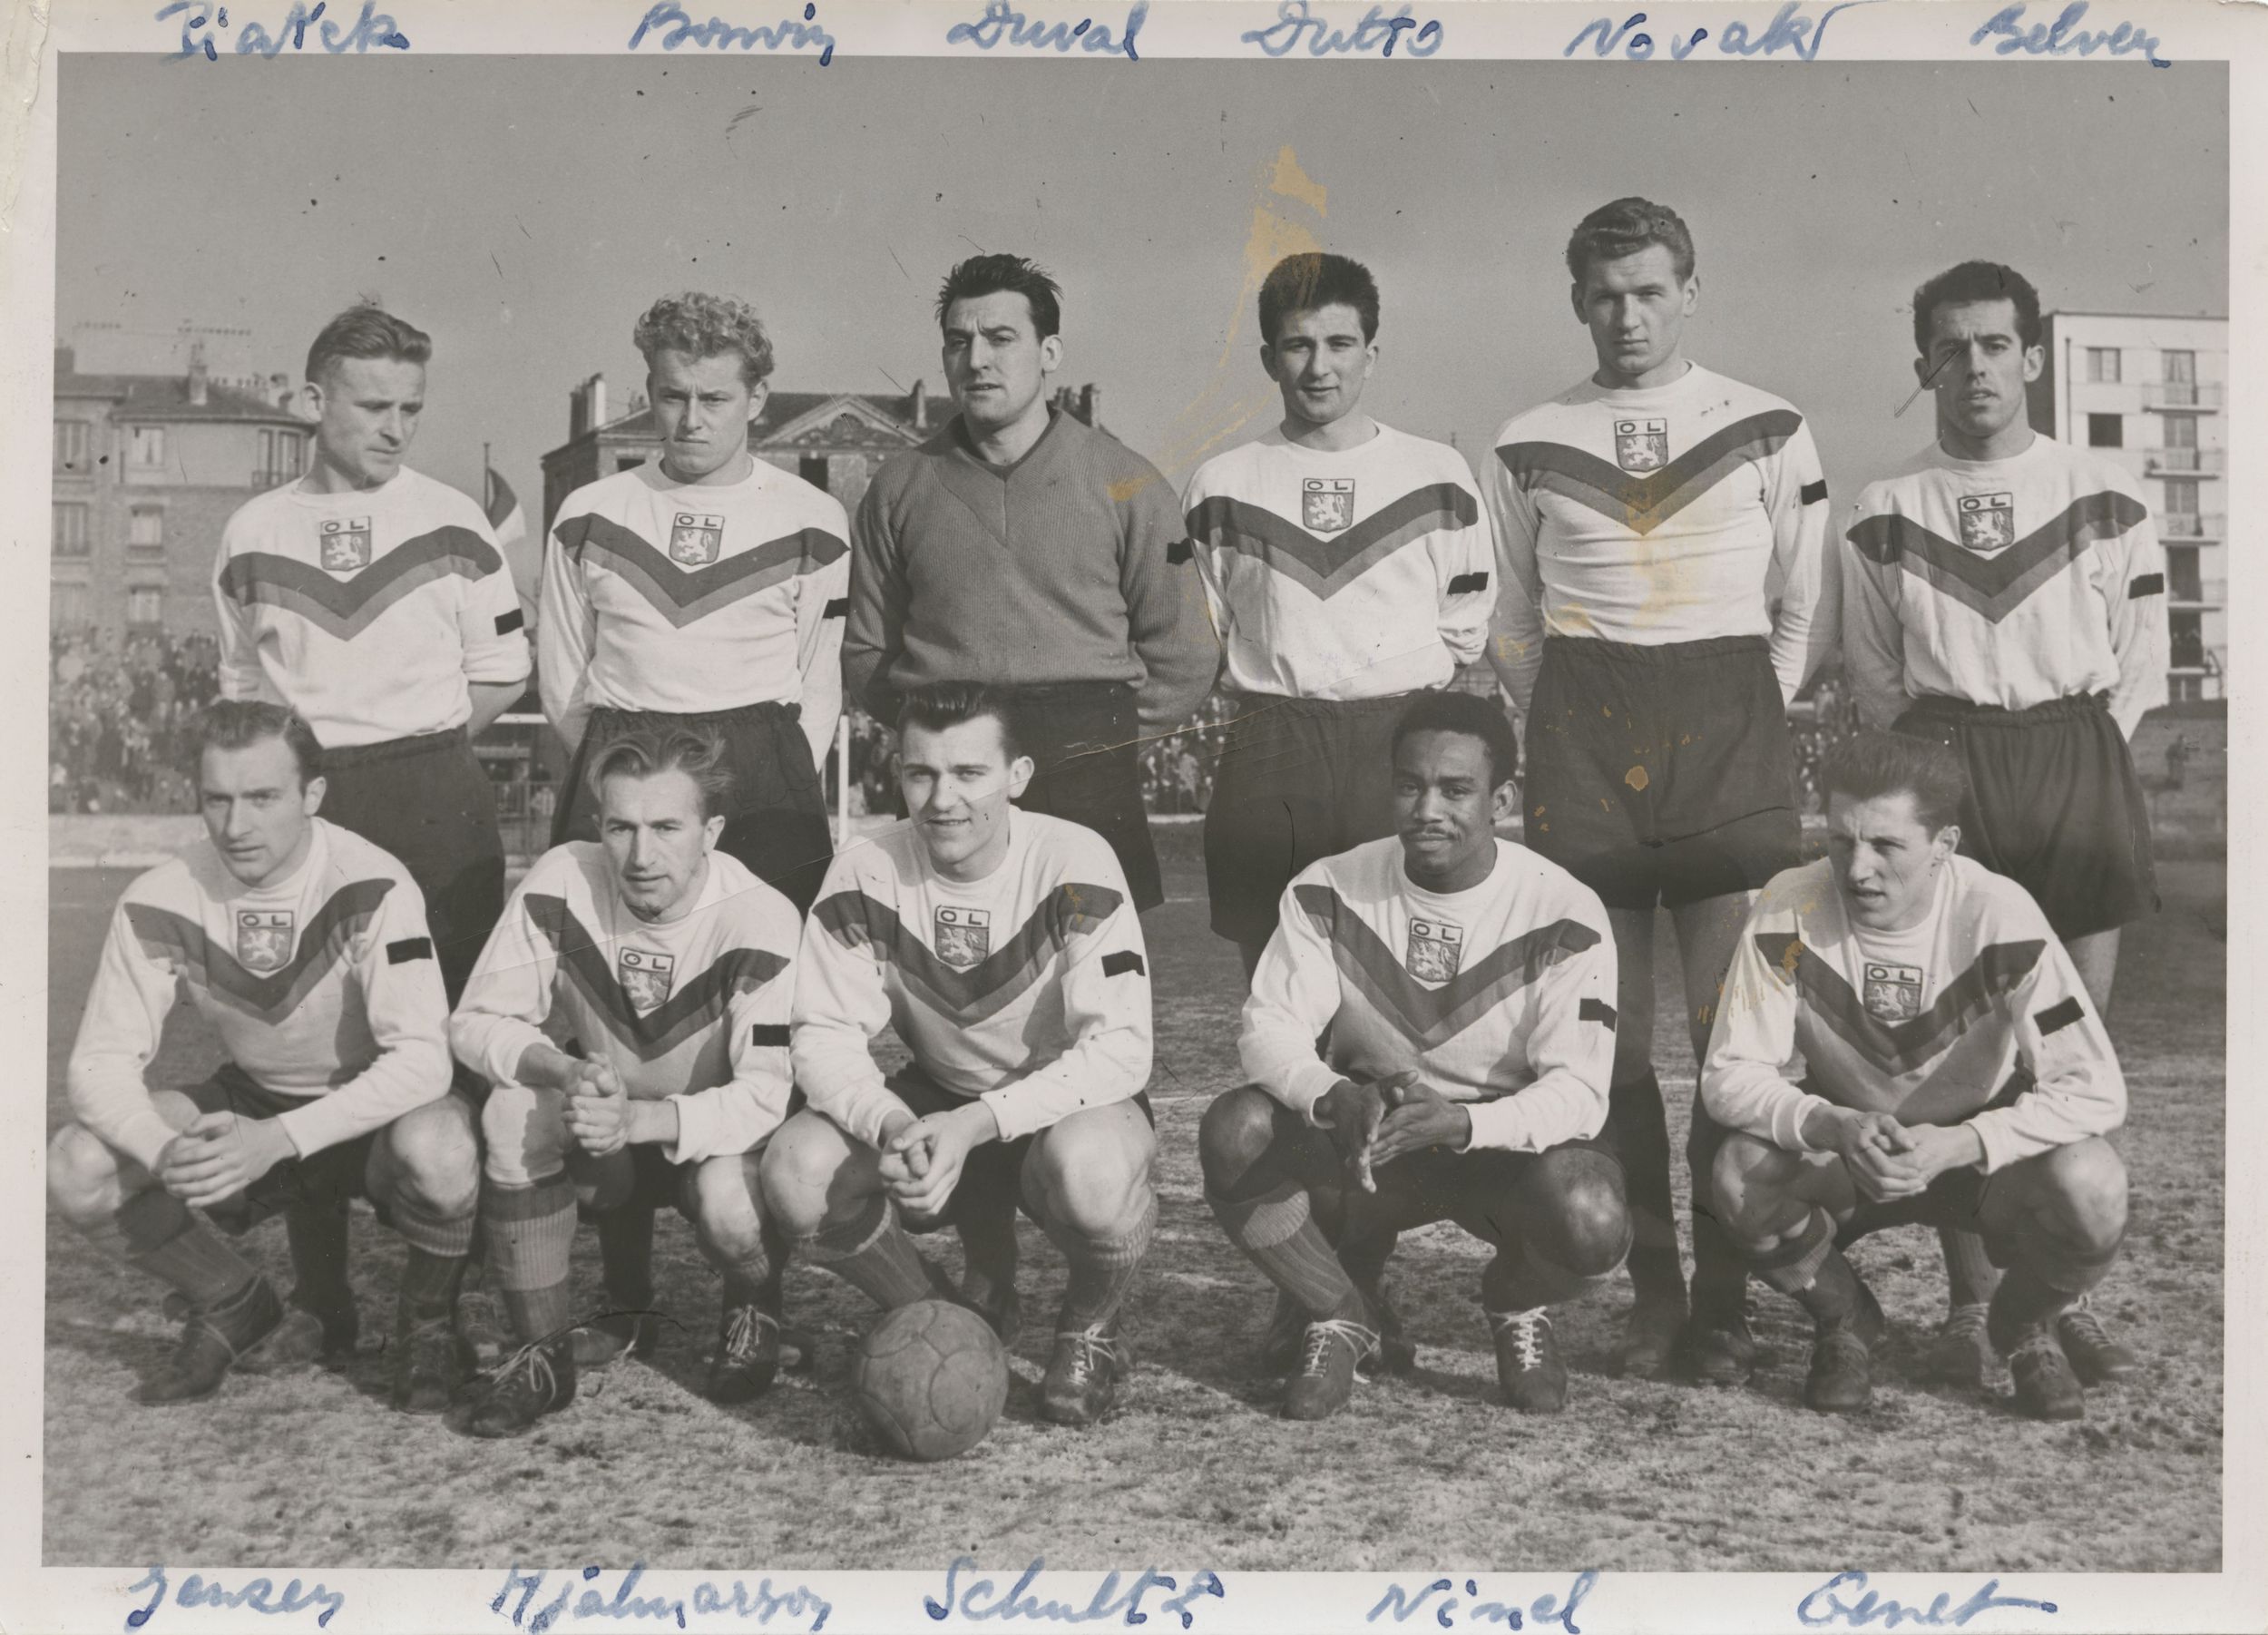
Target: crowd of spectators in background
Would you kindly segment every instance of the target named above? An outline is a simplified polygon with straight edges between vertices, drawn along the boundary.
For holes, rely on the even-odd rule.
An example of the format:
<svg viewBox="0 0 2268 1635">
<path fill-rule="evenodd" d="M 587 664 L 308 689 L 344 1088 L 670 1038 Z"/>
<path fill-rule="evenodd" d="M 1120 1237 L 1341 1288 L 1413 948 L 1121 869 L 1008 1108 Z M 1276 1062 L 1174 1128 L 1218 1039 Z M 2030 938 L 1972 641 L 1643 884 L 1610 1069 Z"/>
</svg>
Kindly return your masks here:
<svg viewBox="0 0 2268 1635">
<path fill-rule="evenodd" d="M 188 812 L 195 810 L 193 788 L 180 761 L 175 735 L 190 716 L 218 695 L 218 646 L 210 637 L 194 634 L 179 640 L 142 632 L 120 640 L 112 634 L 56 632 L 51 638 L 49 810 L 55 812 Z"/>
</svg>

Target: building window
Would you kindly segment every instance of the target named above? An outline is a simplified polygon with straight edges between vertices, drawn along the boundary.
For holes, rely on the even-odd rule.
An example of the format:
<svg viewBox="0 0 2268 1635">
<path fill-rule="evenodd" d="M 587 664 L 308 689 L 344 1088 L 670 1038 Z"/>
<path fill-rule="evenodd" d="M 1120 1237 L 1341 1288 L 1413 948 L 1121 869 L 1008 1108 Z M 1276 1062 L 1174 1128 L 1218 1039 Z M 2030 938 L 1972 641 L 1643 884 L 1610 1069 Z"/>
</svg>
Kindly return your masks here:
<svg viewBox="0 0 2268 1635">
<path fill-rule="evenodd" d="M 254 475 L 254 486 L 273 487 L 296 479 L 302 474 L 305 440 L 298 433 L 273 428 L 263 428 L 259 433 L 259 465 Z"/>
<path fill-rule="evenodd" d="M 91 588 L 83 583 L 55 583 L 51 584 L 51 628 L 60 631 L 78 631 L 92 622 Z"/>
<path fill-rule="evenodd" d="M 2167 383 L 2192 384 L 2195 382 L 2195 353 L 2188 350 L 2168 350 L 2162 353 L 2162 380 Z"/>
<path fill-rule="evenodd" d="M 799 457 L 799 475 L 804 480 L 824 492 L 828 492 L 828 459 L 823 455 L 804 455 Z"/>
<path fill-rule="evenodd" d="M 126 600 L 126 623 L 130 628 L 152 629 L 162 626 L 164 592 L 161 586 L 135 586 L 128 589 Z"/>
<path fill-rule="evenodd" d="M 617 472 L 635 469 L 646 464 L 645 456 L 638 455 L 624 455 L 617 457 Z"/>
<path fill-rule="evenodd" d="M 2204 658 L 2202 636 L 2202 612 L 2194 611 L 2175 611 L 2168 613 L 2169 655 L 2171 666 L 2176 669 L 2192 670 L 2204 668 Z"/>
<path fill-rule="evenodd" d="M 162 557 L 164 543 L 162 509 L 152 506 L 137 506 L 131 512 L 128 541 L 130 556 L 143 558 Z"/>
<path fill-rule="evenodd" d="M 137 468 L 149 469 L 162 467 L 166 458 L 165 428 L 161 426 L 136 426 L 132 429 L 131 464 Z"/>
<path fill-rule="evenodd" d="M 2199 513 L 2199 484 L 2195 478 L 2163 478 L 2166 514 L 2173 515 L 2194 517 Z"/>
<path fill-rule="evenodd" d="M 91 426 L 83 420 L 58 420 L 54 423 L 54 465 L 58 471 L 83 474 L 91 472 Z"/>
<path fill-rule="evenodd" d="M 2164 419 L 2164 446 L 2170 449 L 2195 449 L 2198 445 L 2198 427 L 2197 417 L 2193 416 L 2165 416 Z"/>
<path fill-rule="evenodd" d="M 2087 415 L 2087 445 L 2092 447 L 2115 448 L 2123 446 L 2123 415 L 2091 413 Z"/>
<path fill-rule="evenodd" d="M 2121 381 L 2121 355 L 2119 349 L 2113 348 L 2087 348 L 2087 380 L 2094 383 L 2115 384 Z"/>
<path fill-rule="evenodd" d="M 2204 677 L 2197 676 L 2176 675 L 2169 678 L 2169 702 L 2200 701 L 2204 700 Z"/>
<path fill-rule="evenodd" d="M 2194 546 L 2169 546 L 2165 550 L 2167 596 L 2169 602 L 2178 603 L 2195 603 L 2203 601 L 2199 548 Z"/>
<path fill-rule="evenodd" d="M 53 508 L 53 533 L 52 553 L 54 557 L 64 559 L 84 559 L 91 554 L 90 509 L 86 504 L 67 502 L 54 504 Z"/>
</svg>

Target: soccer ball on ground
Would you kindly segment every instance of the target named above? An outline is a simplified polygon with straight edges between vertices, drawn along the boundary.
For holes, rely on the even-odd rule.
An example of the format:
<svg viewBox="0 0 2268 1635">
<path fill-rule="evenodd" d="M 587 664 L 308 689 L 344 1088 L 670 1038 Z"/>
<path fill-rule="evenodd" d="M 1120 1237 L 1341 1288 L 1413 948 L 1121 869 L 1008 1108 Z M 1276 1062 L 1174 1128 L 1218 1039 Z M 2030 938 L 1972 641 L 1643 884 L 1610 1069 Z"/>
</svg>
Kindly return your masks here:
<svg viewBox="0 0 2268 1635">
<path fill-rule="evenodd" d="M 928 1463 L 953 1458 L 976 1445 L 989 1432 L 1005 1404 L 1009 1376 L 1005 1355 L 990 1325 L 975 1312 L 943 1300 L 923 1300 L 887 1312 L 861 1340 L 853 1363 L 852 1393 L 863 1417 L 891 1453 L 908 1459 Z"/>
</svg>

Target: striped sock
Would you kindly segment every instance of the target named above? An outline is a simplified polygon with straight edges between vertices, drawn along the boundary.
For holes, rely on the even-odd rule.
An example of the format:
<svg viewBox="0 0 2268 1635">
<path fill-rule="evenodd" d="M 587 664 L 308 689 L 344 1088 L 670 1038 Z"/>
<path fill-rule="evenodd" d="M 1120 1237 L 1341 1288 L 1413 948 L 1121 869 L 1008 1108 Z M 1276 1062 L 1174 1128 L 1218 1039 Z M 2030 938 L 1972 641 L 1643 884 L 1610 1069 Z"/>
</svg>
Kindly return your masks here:
<svg viewBox="0 0 2268 1635">
<path fill-rule="evenodd" d="M 413 1249 L 440 1258 L 464 1259 L 472 1252 L 477 1212 L 475 1209 L 452 1218 L 435 1214 L 412 1199 L 398 1192 L 387 1200 L 386 1219 Z"/>
<path fill-rule="evenodd" d="M 1256 1199 L 1229 1199 L 1207 1192 L 1207 1201 L 1228 1237 L 1278 1286 L 1312 1317 L 1319 1318 L 1337 1314 L 1355 1298 L 1355 1287 L 1313 1218 L 1306 1192 L 1296 1181 L 1286 1180 Z"/>
<path fill-rule="evenodd" d="M 886 1197 L 877 1192 L 856 1215 L 840 1224 L 825 1227 L 804 1243 L 807 1256 L 814 1263 L 836 1273 L 886 1310 L 939 1296 L 939 1287 L 928 1263 L 899 1224 Z"/>
<path fill-rule="evenodd" d="M 518 1336 L 525 1343 L 538 1340 L 568 1325 L 570 1257 L 577 1223 L 574 1186 L 562 1172 L 519 1187 L 488 1180 L 484 1184 L 483 1213 L 494 1278 Z"/>
<path fill-rule="evenodd" d="M 467 1262 L 466 1254 L 443 1255 L 410 1242 L 398 1297 L 407 1318 L 413 1322 L 447 1318 L 453 1310 Z"/>
<path fill-rule="evenodd" d="M 1043 1222 L 1070 1263 L 1070 1273 L 1060 1328 L 1068 1332 L 1084 1331 L 1107 1323 L 1119 1310 L 1152 1240 L 1158 1215 L 1155 1195 L 1147 1191 L 1141 1209 L 1133 1225 L 1110 1238 L 1097 1239 L 1058 1229 L 1051 1223 Z"/>
<path fill-rule="evenodd" d="M 1982 1237 L 1978 1233 L 1951 1227 L 1940 1227 L 1937 1232 L 1948 1275 L 1950 1305 L 1955 1307 L 1989 1304 L 1999 1280 L 1999 1274 L 1988 1257 Z"/>
<path fill-rule="evenodd" d="M 130 1196 L 113 1216 L 82 1229 L 101 1248 L 168 1284 L 200 1307 L 213 1307 L 242 1294 L 258 1277 L 254 1268 L 240 1257 L 206 1220 L 168 1192 L 154 1187 Z"/>
<path fill-rule="evenodd" d="M 1822 1327 L 1846 1320 L 1857 1311 L 1858 1287 L 1855 1274 L 1834 1246 L 1835 1222 L 1826 1209 L 1814 1207 L 1800 1235 L 1752 1258 L 1756 1274 L 1769 1286 L 1794 1298 Z"/>
</svg>

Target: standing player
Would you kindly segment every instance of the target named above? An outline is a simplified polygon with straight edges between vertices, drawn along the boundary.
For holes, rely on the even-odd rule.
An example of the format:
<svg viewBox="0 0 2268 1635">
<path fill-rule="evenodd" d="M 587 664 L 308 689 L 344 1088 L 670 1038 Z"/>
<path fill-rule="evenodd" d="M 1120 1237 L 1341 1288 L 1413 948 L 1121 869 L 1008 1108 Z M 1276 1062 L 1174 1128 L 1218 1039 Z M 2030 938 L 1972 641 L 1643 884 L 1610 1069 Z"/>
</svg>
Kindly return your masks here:
<svg viewBox="0 0 2268 1635">
<path fill-rule="evenodd" d="M 1809 427 L 1785 401 L 1692 364 L 1682 353 L 1682 328 L 1699 300 L 1692 237 L 1675 210 L 1630 197 L 1596 210 L 1579 225 L 1566 251 L 1576 315 L 1589 329 L 1598 367 L 1589 378 L 1503 426 L 1485 483 L 1504 573 L 1495 662 L 1526 724 L 1526 842 L 1599 893 L 1613 924 L 1620 977 L 1610 1131 L 1627 1169 L 1637 1239 L 1628 1259 L 1636 1298 L 1618 1358 L 1627 1375 L 1655 1379 L 1669 1368 L 1687 1309 L 1672 1209 L 1667 1119 L 1653 1063 L 1656 905 L 1671 912 L 1696 1060 L 1703 1053 L 1718 986 L 1754 891 L 1796 859 L 1799 831 L 1786 709 L 1836 634 L 1825 485 Z M 1753 1366 L 1742 1264 L 1704 1204 L 1713 1133 L 1697 1115 L 1687 1151 L 1696 1182 L 1693 1366 L 1704 1380 L 1735 1383 Z"/>
<path fill-rule="evenodd" d="M 587 759 L 601 837 L 552 847 L 521 883 L 450 1023 L 457 1056 L 494 1082 L 484 1109 L 484 1212 L 495 1276 L 523 1348 L 494 1372 L 469 1427 L 479 1436 L 513 1435 L 572 1399 L 577 1385 L 567 1286 L 579 1198 L 601 1215 L 631 1221 L 624 1237 L 650 1248 L 654 1208 L 671 1200 L 693 1225 L 704 1257 L 722 1274 L 724 1315 L 706 1391 L 715 1402 L 744 1402 L 769 1387 L 778 1363 L 780 1242 L 764 1215 L 757 1173 L 762 1144 L 785 1117 L 790 1092 L 787 1027 L 799 925 L 794 906 L 719 847 L 732 800 L 725 743 L 712 731 L 646 724 L 613 735 Z M 651 1304 L 650 1281 L 626 1287 L 610 1278 L 610 1303 L 636 1310 Z"/>
<path fill-rule="evenodd" d="M 2163 554 L 2137 482 L 2118 465 L 2034 431 L 2026 419 L 2027 387 L 2044 367 L 2038 298 L 2031 283 L 2005 265 L 1968 261 L 1929 280 L 1914 295 L 1915 375 L 1936 397 L 1939 436 L 1927 450 L 1861 494 L 1849 533 L 1843 647 L 1864 723 L 1931 738 L 1957 750 L 1968 778 L 1960 827 L 1961 850 L 2028 891 L 2067 947 L 2098 1013 L 2111 1000 L 2121 926 L 2157 906 L 2148 814 L 2126 742 L 2146 710 L 2163 700 L 2166 638 Z M 1983 1321 L 1993 1274 L 1981 1253 L 1947 1238 L 1952 1309 L 1938 1346 L 1940 1370 L 1970 1380 L 1989 1359 Z M 2131 1374 L 2138 1363 L 2081 1302 L 2064 1317 L 2063 1343 L 2088 1383 Z"/>
<path fill-rule="evenodd" d="M 215 565 L 221 697 L 282 701 L 308 723 L 323 750 L 327 820 L 358 835 L 400 862 L 422 892 L 445 991 L 453 1004 L 503 906 L 504 863 L 492 785 L 471 744 L 524 690 L 531 664 L 517 594 L 487 520 L 475 501 L 404 465 L 425 402 L 430 338 L 376 305 L 341 312 L 318 333 L 307 358 L 308 394 L 318 416 L 313 464 L 301 480 L 249 501 L 227 523 Z M 319 1316 L 333 1351 L 352 1350 L 357 1325 L 346 1272 L 347 1214 L 306 1204 L 288 1213 L 298 1306 Z M 484 1354 L 489 1324 L 476 1301 L 460 1317 Z"/>
<path fill-rule="evenodd" d="M 1316 1203 L 1328 1196 L 1363 1237 L 1450 1219 L 1498 1248 L 1480 1286 L 1507 1401 L 1524 1412 L 1559 1412 L 1568 1388 L 1547 1307 L 1577 1297 L 1619 1265 L 1631 1242 L 1619 1167 L 1595 1138 L 1606 1118 L 1614 1025 L 1615 951 L 1598 896 L 1559 867 L 1492 834 L 1517 811 L 1516 748 L 1510 726 L 1494 703 L 1461 693 L 1423 694 L 1398 720 L 1390 749 L 1397 837 L 1372 841 L 1303 869 L 1285 895 L 1279 925 L 1256 972 L 1238 1049 L 1254 1084 L 1225 1093 L 1206 1111 L 1199 1137 L 1207 1200 L 1229 1237 L 1307 1317 L 1303 1356 L 1284 1403 L 1286 1417 L 1319 1420 L 1346 1403 L 1356 1368 L 1380 1348 L 1380 1317 L 1316 1227 Z"/>
<path fill-rule="evenodd" d="M 795 1078 L 811 1103 L 774 1141 L 762 1176 L 769 1208 L 807 1253 L 887 1308 L 934 1297 L 941 1284 L 906 1234 L 957 1227 L 969 1268 L 960 1293 L 1012 1345 L 1018 1324 L 1015 1213 L 1020 1203 L 1066 1256 L 1070 1272 L 1042 1391 L 1041 1414 L 1061 1424 L 1090 1425 L 1107 1410 L 1131 1357 L 1119 1336 L 1119 1310 L 1155 1230 L 1154 1139 L 1146 1092 L 1152 1051 L 1150 994 L 1139 922 L 1111 849 L 1084 827 L 1010 805 L 1033 775 L 1002 701 L 977 684 L 944 682 L 908 692 L 899 720 L 902 786 L 912 822 L 837 858 L 806 928 L 795 1005 Z M 885 1080 L 870 1047 L 887 1025 L 913 1053 L 912 1066 Z"/>
<path fill-rule="evenodd" d="M 2044 1419 L 2080 1417 L 2084 1394 L 2056 1334 L 2056 1317 L 2105 1275 L 2120 1248 L 2127 1208 L 2125 1168 L 2105 1137 L 2123 1121 L 2126 1092 L 2107 1036 L 2070 957 L 2025 890 L 1956 851 L 1965 778 L 1951 749 L 1917 739 L 1871 731 L 1834 748 L 1822 770 L 1828 798 L 1829 857 L 1777 876 L 1760 896 L 1734 958 L 1702 1079 L 1703 1100 L 1731 1134 L 1716 1158 L 1715 1198 L 1762 1278 L 1802 1304 L 1818 1327 L 1805 1400 L 1823 1412 L 1859 1412 L 1871 1401 L 1870 1353 L 1886 1327 L 1880 1307 L 1837 1247 L 1880 1227 L 1921 1220 L 1977 1233 L 2006 1273 L 1989 1304 L 1989 1339 L 2010 1361 L 2019 1410 Z"/>
<path fill-rule="evenodd" d="M 748 447 L 749 424 L 764 405 L 774 352 L 756 312 L 738 299 L 690 292 L 655 302 L 638 321 L 632 339 L 648 364 L 648 392 L 662 447 L 660 459 L 577 489 L 562 504 L 547 545 L 538 641 L 543 710 L 574 756 L 552 836 L 555 845 L 596 835 L 596 795 L 582 770 L 611 736 L 638 724 L 705 726 L 722 735 L 733 795 L 720 848 L 807 911 L 832 853 L 821 774 L 841 709 L 840 619 L 848 576 L 847 516 L 826 492 L 756 457 Z"/>
<path fill-rule="evenodd" d="M 327 795 L 316 740 L 302 720 L 272 702 L 218 701 L 197 720 L 199 790 L 208 839 L 136 879 L 118 904 L 69 1066 L 70 1123 L 49 1146 L 49 1195 L 64 1218 L 96 1244 L 167 1283 L 189 1307 L 175 1354 L 139 1393 L 145 1403 L 203 1397 L 256 1348 L 269 1361 L 313 1357 L 323 1336 L 312 1313 L 287 1313 L 272 1286 L 212 1229 L 240 1235 L 282 1209 L 343 1209 L 349 1195 L 367 1196 L 408 1244 L 394 1330 L 393 1403 L 410 1412 L 438 1412 L 449 1405 L 458 1366 L 449 1317 L 472 1237 L 479 1165 L 469 1101 L 451 1092 L 445 1000 L 418 888 L 401 865 L 366 840 L 316 816 Z M 184 1090 L 145 1088 L 166 1019 L 182 994 L 218 1034 L 228 1060 L 210 1080 Z"/>
<path fill-rule="evenodd" d="M 1139 751 L 1143 736 L 1178 728 L 1212 687 L 1219 659 L 1198 583 L 1171 566 L 1184 534 L 1172 490 L 1147 460 L 1048 402 L 1047 381 L 1062 359 L 1059 287 L 1038 267 L 1014 255 L 982 255 L 954 267 L 939 294 L 944 370 L 960 413 L 929 442 L 885 464 L 865 494 L 854 532 L 849 617 L 843 647 L 845 687 L 879 720 L 894 720 L 904 690 L 943 680 L 979 681 L 1006 689 L 1036 775 L 1021 798 L 1024 809 L 1064 818 L 1100 833 L 1116 853 L 1139 912 L 1164 900 L 1143 803 Z"/>
</svg>

